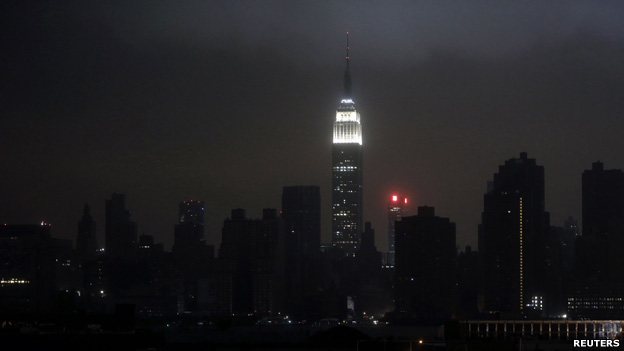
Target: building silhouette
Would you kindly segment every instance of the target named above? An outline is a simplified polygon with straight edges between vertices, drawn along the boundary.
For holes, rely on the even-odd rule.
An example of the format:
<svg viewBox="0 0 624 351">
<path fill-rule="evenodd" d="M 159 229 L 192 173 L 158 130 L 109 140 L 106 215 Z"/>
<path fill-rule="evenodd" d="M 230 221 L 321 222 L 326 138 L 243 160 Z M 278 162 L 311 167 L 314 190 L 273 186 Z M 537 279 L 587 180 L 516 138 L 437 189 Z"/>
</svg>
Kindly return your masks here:
<svg viewBox="0 0 624 351">
<path fill-rule="evenodd" d="M 97 253 L 98 249 L 97 245 L 96 228 L 96 224 L 91 214 L 90 206 L 85 205 L 82 216 L 78 224 L 78 231 L 76 245 L 77 254 L 82 262 L 93 262 L 97 257 Z"/>
<path fill-rule="evenodd" d="M 178 311 L 175 304 L 178 300 L 175 293 L 180 285 L 178 281 L 170 278 L 172 269 L 171 261 L 168 254 L 164 250 L 164 244 L 154 242 L 153 236 L 145 234 L 139 236 L 138 256 L 139 266 L 139 278 L 134 287 L 132 296 L 125 299 L 125 302 L 132 302 L 135 306 L 136 316 L 142 318 L 160 318 L 167 316 L 175 315 Z"/>
<path fill-rule="evenodd" d="M 214 246 L 205 244 L 204 213 L 204 201 L 189 200 L 179 202 L 178 222 L 174 228 L 174 243 L 172 249 L 172 255 L 176 280 L 177 314 L 203 314 L 210 313 L 214 310 L 216 301 L 216 279 L 214 273 Z"/>
<path fill-rule="evenodd" d="M 121 301 L 126 294 L 131 293 L 130 288 L 139 280 L 138 263 L 138 231 L 136 223 L 130 220 L 130 212 L 125 207 L 125 194 L 113 193 L 110 199 L 105 201 L 105 261 L 103 265 L 103 271 L 108 287 L 104 289 L 102 295 L 108 297 L 114 303 Z"/>
<path fill-rule="evenodd" d="M 459 252 L 457 256 L 456 272 L 457 288 L 457 302 L 456 319 L 470 319 L 479 318 L 478 303 L 478 299 L 480 280 L 479 253 L 472 250 L 472 246 L 466 246 L 463 252 Z"/>
<path fill-rule="evenodd" d="M 395 223 L 396 252 L 394 293 L 395 299 L 395 313 L 396 318 L 425 323 L 436 323 L 452 317 L 457 298 L 457 293 L 455 284 L 456 240 L 455 224 L 447 218 L 435 216 L 435 211 L 433 207 L 422 206 L 418 208 L 418 215 L 404 217 Z"/>
<path fill-rule="evenodd" d="M 172 252 L 183 256 L 190 254 L 195 250 L 199 250 L 203 246 L 205 246 L 204 217 L 204 201 L 187 200 L 179 203 L 179 220 L 174 229 L 174 243 L 172 248 Z"/>
<path fill-rule="evenodd" d="M 494 175 L 493 181 L 489 183 L 487 192 L 484 196 L 484 204 L 479 245 L 483 262 L 483 302 L 482 311 L 502 317 L 541 316 L 545 307 L 547 266 L 546 259 L 547 236 L 549 221 L 545 206 L 544 168 L 536 164 L 535 159 L 528 158 L 526 153 L 521 153 L 520 157 L 507 160 Z"/>
<path fill-rule="evenodd" d="M 582 175 L 582 235 L 576 239 L 574 263 L 575 278 L 568 294 L 568 308 L 570 315 L 579 318 L 624 318 L 624 269 L 622 264 L 620 251 L 624 244 L 624 172 L 619 169 L 605 170 L 602 162 L 593 162 L 591 170 L 585 170 Z"/>
<path fill-rule="evenodd" d="M 590 237 L 607 237 L 615 235 L 623 235 L 619 231 L 624 213 L 624 172 L 619 169 L 604 170 L 603 162 L 593 162 L 591 170 L 585 170 L 582 175 L 582 235 Z"/>
<path fill-rule="evenodd" d="M 125 194 L 112 193 L 111 199 L 106 200 L 105 205 L 105 251 L 109 260 L 117 262 L 129 263 L 136 262 L 138 241 L 138 236 L 137 225 L 130 220 L 130 212 L 125 207 Z"/>
<path fill-rule="evenodd" d="M 247 219 L 243 209 L 233 209 L 230 217 L 224 221 L 222 232 L 222 242 L 219 250 L 218 263 L 218 314 L 230 316 L 245 317 L 265 317 L 274 316 L 283 311 L 284 289 L 284 230 L 283 221 L 278 217 L 276 209 L 264 209 L 262 219 Z"/>
<path fill-rule="evenodd" d="M 316 186 L 285 186 L 282 192 L 282 206 L 281 217 L 284 221 L 285 235 L 286 284 L 285 288 L 286 310 L 290 315 L 303 316 L 311 314 L 309 307 L 313 307 L 310 301 L 315 291 L 320 285 L 320 247 L 321 227 L 320 188 Z"/>
<path fill-rule="evenodd" d="M 332 168 L 332 245 L 342 249 L 347 256 L 354 256 L 359 246 L 363 220 L 362 194 L 363 190 L 362 151 L 362 131 L 359 114 L 356 109 L 352 96 L 351 81 L 351 76 L 349 68 L 349 45 L 347 32 L 347 44 L 346 67 L 344 78 L 344 92 L 336 113 L 336 118 L 333 129 Z"/>
<path fill-rule="evenodd" d="M 3 316 L 26 316 L 33 317 L 52 312 L 52 308 L 55 301 L 56 286 L 55 277 L 55 259 L 53 249 L 53 239 L 50 233 L 50 225 L 43 223 L 39 225 L 5 225 L 0 227 L 0 311 Z"/>
<path fill-rule="evenodd" d="M 387 254 L 386 263 L 390 266 L 394 266 L 395 260 L 395 222 L 400 220 L 406 214 L 406 210 L 408 201 L 406 197 L 402 197 L 398 195 L 391 195 L 388 204 L 388 219 Z"/>
<path fill-rule="evenodd" d="M 392 278 L 391 274 L 387 274 L 388 270 L 382 269 L 382 253 L 378 251 L 375 245 L 375 232 L 370 222 L 365 222 L 364 232 L 362 232 L 360 248 L 355 257 L 355 266 L 356 268 L 354 273 L 357 277 L 357 288 L 355 300 L 355 313 L 358 318 L 365 313 L 369 316 L 381 316 L 385 313 L 392 310 Z"/>
</svg>

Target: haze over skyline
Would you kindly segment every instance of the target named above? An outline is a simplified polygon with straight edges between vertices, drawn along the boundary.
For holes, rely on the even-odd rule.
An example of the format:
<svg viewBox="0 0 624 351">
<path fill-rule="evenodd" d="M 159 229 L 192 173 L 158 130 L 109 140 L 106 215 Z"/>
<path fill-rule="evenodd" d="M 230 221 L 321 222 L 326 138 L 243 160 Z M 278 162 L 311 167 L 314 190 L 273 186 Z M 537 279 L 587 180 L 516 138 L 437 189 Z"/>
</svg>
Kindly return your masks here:
<svg viewBox="0 0 624 351">
<path fill-rule="evenodd" d="M 207 242 L 219 244 L 221 224 L 233 208 L 246 208 L 249 217 L 260 217 L 263 208 L 279 208 L 283 185 L 318 185 L 322 188 L 322 242 L 330 242 L 331 128 L 342 90 L 345 32 L 350 31 L 353 96 L 362 119 L 364 156 L 364 220 L 373 222 L 378 250 L 386 251 L 387 196 L 397 192 L 410 198 L 409 214 L 416 214 L 416 206 L 435 206 L 436 214 L 457 223 L 457 244 L 475 246 L 486 184 L 504 161 L 525 152 L 546 170 L 546 208 L 556 226 L 569 216 L 581 220 L 581 174 L 599 159 L 607 169 L 624 168 L 624 24 L 621 20 L 624 4 L 617 1 L 562 1 L 513 3 L 396 1 L 389 4 L 366 1 L 320 2 L 263 1 L 109 2 L 48 2 L 29 4 L 15 2 L 1 5 L 3 83 L 0 98 L 0 222 L 12 224 L 51 222 L 53 236 L 74 239 L 84 203 L 90 205 L 98 226 L 99 245 L 104 244 L 104 202 L 114 192 L 126 194 L 126 204 L 141 233 L 149 234 L 170 249 L 179 201 L 197 199 L 206 201 Z"/>
</svg>

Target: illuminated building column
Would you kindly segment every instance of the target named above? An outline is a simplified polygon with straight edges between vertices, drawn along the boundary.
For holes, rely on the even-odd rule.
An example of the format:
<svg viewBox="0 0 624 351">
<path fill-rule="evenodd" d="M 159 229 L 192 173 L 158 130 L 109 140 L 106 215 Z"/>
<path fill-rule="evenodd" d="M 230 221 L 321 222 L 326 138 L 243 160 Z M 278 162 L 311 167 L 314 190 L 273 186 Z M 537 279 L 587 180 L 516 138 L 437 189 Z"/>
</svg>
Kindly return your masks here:
<svg viewBox="0 0 624 351">
<path fill-rule="evenodd" d="M 347 34 L 347 44 L 346 69 L 344 79 L 344 93 L 337 110 L 333 131 L 332 166 L 332 245 L 343 249 L 347 256 L 354 256 L 359 247 L 360 241 L 360 235 L 363 228 L 362 201 L 363 184 L 362 177 L 362 132 L 359 114 L 356 109 L 351 94 L 351 78 L 349 68 L 349 56 L 348 33 Z"/>
</svg>

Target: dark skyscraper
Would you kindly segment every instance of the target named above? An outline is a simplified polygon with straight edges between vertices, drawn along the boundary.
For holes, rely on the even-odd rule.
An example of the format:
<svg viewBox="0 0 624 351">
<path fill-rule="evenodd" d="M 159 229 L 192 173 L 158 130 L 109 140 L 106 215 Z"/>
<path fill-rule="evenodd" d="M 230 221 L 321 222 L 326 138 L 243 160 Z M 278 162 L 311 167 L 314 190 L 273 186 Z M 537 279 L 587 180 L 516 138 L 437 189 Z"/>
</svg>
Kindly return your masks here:
<svg viewBox="0 0 624 351">
<path fill-rule="evenodd" d="M 347 256 L 353 256 L 358 249 L 360 242 L 360 233 L 362 229 L 363 214 L 362 201 L 363 196 L 362 145 L 362 132 L 359 114 L 356 110 L 351 91 L 351 77 L 349 67 L 349 45 L 347 32 L 347 44 L 346 67 L 344 79 L 344 93 L 336 113 L 336 118 L 333 129 L 332 172 L 332 245 L 343 249 Z"/>
<path fill-rule="evenodd" d="M 107 257 L 114 261 L 121 262 L 132 262 L 136 261 L 138 244 L 138 238 L 137 225 L 130 220 L 130 213 L 125 207 L 125 195 L 121 194 L 113 193 L 110 200 L 106 200 L 105 213 L 105 250 Z"/>
<path fill-rule="evenodd" d="M 277 211 L 273 209 L 263 209 L 263 219 L 252 220 L 245 218 L 245 211 L 241 209 L 233 209 L 231 218 L 224 221 L 222 232 L 222 240 L 219 252 L 220 269 L 218 278 L 219 292 L 218 300 L 219 309 L 218 313 L 230 316 L 273 316 L 283 311 L 284 257 L 283 221 L 277 216 Z"/>
<path fill-rule="evenodd" d="M 173 263 L 176 268 L 176 275 L 179 280 L 178 292 L 178 313 L 198 313 L 213 308 L 211 300 L 214 294 L 211 292 L 215 282 L 213 271 L 214 261 L 214 246 L 205 244 L 204 231 L 204 201 L 187 200 L 179 203 L 178 223 L 174 228 L 174 244 L 172 248 Z"/>
<path fill-rule="evenodd" d="M 615 234 L 615 228 L 617 223 L 621 222 L 624 215 L 624 171 L 617 169 L 605 170 L 601 162 L 596 162 L 592 164 L 592 169 L 584 171 L 582 177 L 582 236 L 599 237 L 603 237 Z"/>
<path fill-rule="evenodd" d="M 306 298 L 312 294 L 320 284 L 319 263 L 321 228 L 320 188 L 316 186 L 288 186 L 283 188 L 282 197 L 282 219 L 284 220 L 285 232 L 286 258 L 286 309 L 289 314 L 299 316 L 308 315 Z"/>
<path fill-rule="evenodd" d="M 97 251 L 96 224 L 91 214 L 89 205 L 85 205 L 82 217 L 78 224 L 78 233 L 76 243 L 77 254 L 83 262 L 91 262 L 96 259 Z"/>
<path fill-rule="evenodd" d="M 286 225 L 286 229 L 296 237 L 296 246 L 300 255 L 304 255 L 308 257 L 317 257 L 320 250 L 320 238 L 321 234 L 320 221 L 321 216 L 320 211 L 320 188 L 317 186 L 288 186 L 283 188 L 282 199 L 282 217 Z"/>
<path fill-rule="evenodd" d="M 482 231 L 479 246 L 483 251 L 483 262 L 485 310 L 490 313 L 499 313 L 503 316 L 516 317 L 539 314 L 543 311 L 544 296 L 545 252 L 548 223 L 548 215 L 545 211 L 545 199 L 544 168 L 536 164 L 535 159 L 528 159 L 526 153 L 521 153 L 519 158 L 513 158 L 505 162 L 494 175 L 493 182 L 488 183 L 488 190 L 484 197 L 484 210 L 482 214 Z"/>
<path fill-rule="evenodd" d="M 54 303 L 55 279 L 55 258 L 52 248 L 51 226 L 43 222 L 41 225 L 6 225 L 0 226 L 0 310 L 2 314 L 8 316 L 12 314 L 22 316 L 37 315 L 41 312 L 50 311 Z"/>
<path fill-rule="evenodd" d="M 396 247 L 395 278 L 395 311 L 400 316 L 406 317 L 424 322 L 438 322 L 451 317 L 456 299 L 455 274 L 456 246 L 456 233 L 455 224 L 448 219 L 436 216 L 433 207 L 418 207 L 418 215 L 405 217 L 395 223 Z"/>
<path fill-rule="evenodd" d="M 179 223 L 175 226 L 173 251 L 176 252 L 180 250 L 185 251 L 191 250 L 195 247 L 203 246 L 204 242 L 204 201 L 199 201 L 190 200 L 180 202 L 179 207 Z"/>
<path fill-rule="evenodd" d="M 575 275 L 574 284 L 568 296 L 568 306 L 570 315 L 579 318 L 623 318 L 624 314 L 624 270 L 621 260 L 621 249 L 624 245 L 624 172 L 619 169 L 605 170 L 601 162 L 594 162 L 591 170 L 584 171 L 582 175 L 582 236 L 577 238 L 575 246 Z"/>
<path fill-rule="evenodd" d="M 387 264 L 394 267 L 395 261 L 395 222 L 400 220 L 405 214 L 406 209 L 408 200 L 397 195 L 392 195 L 388 204 L 388 234 L 387 241 L 388 239 L 387 248 L 388 248 L 387 255 Z"/>
</svg>

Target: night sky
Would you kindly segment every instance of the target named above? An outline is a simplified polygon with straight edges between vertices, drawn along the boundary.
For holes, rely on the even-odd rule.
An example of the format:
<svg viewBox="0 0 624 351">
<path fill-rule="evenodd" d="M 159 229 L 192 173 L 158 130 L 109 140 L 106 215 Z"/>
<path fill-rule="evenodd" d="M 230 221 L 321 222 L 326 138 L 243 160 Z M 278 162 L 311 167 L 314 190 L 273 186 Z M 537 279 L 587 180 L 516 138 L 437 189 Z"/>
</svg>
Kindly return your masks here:
<svg viewBox="0 0 624 351">
<path fill-rule="evenodd" d="M 386 251 L 386 198 L 395 191 L 410 197 L 412 215 L 418 205 L 436 206 L 436 214 L 457 223 L 457 244 L 475 246 L 486 184 L 504 161 L 524 151 L 546 169 L 546 208 L 556 226 L 569 216 L 581 219 L 581 173 L 599 159 L 607 169 L 624 167 L 624 1 L 402 1 L 283 1 L 4 1 L 0 8 L 1 47 L 0 136 L 0 222 L 14 224 L 52 223 L 52 236 L 75 239 L 83 205 L 89 203 L 98 226 L 99 245 L 104 245 L 104 203 L 113 192 L 126 193 L 126 204 L 141 232 L 152 235 L 170 249 L 180 200 L 200 199 L 206 202 L 207 242 L 219 244 L 221 224 L 233 208 L 245 208 L 250 218 L 260 217 L 263 208 L 280 208 L 283 185 L 320 185 L 323 205 L 323 243 L 330 240 L 331 137 L 335 111 L 340 100 L 345 62 L 345 32 L 350 31 L 353 96 L 362 119 L 364 138 L 364 216 L 376 229 L 378 250 Z"/>
</svg>

